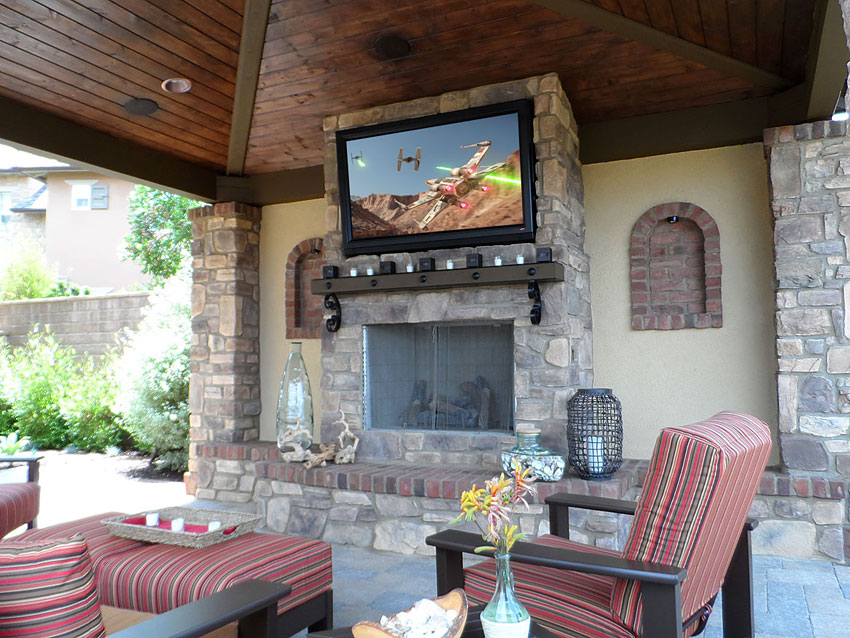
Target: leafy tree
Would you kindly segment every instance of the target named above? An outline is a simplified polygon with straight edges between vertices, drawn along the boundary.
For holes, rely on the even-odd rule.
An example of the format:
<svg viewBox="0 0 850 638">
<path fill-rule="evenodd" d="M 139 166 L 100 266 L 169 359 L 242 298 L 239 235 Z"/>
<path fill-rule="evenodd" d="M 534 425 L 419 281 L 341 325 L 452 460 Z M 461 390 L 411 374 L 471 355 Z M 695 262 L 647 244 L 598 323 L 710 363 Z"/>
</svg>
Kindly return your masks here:
<svg viewBox="0 0 850 638">
<path fill-rule="evenodd" d="M 0 300 L 15 300 L 48 297 L 52 287 L 57 280 L 56 271 L 48 266 L 40 252 L 32 247 L 27 247 L 18 254 L 16 259 L 9 263 L 5 271 L 0 278 Z"/>
<path fill-rule="evenodd" d="M 190 254 L 191 232 L 191 223 L 188 217 L 188 210 L 205 205 L 195 200 L 136 184 L 135 190 L 129 199 L 130 215 L 129 219 L 131 230 L 125 241 L 126 254 L 140 266 L 145 274 L 152 275 L 158 286 L 177 273 Z"/>
</svg>

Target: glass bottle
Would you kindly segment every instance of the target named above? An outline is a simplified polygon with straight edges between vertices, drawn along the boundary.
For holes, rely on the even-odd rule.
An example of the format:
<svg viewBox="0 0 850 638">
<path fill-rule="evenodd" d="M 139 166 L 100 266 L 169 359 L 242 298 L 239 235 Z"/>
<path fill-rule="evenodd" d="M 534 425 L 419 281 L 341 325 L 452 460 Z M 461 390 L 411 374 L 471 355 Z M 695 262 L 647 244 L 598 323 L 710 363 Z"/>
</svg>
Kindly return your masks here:
<svg viewBox="0 0 850 638">
<path fill-rule="evenodd" d="M 485 638 L 528 638 L 531 618 L 528 612 L 515 595 L 513 578 L 509 553 L 501 554 L 496 553 L 494 557 L 496 566 L 496 587 L 492 598 L 480 615 Z"/>
<path fill-rule="evenodd" d="M 276 425 L 278 448 L 284 451 L 284 436 L 288 433 L 294 436 L 295 441 L 305 450 L 312 445 L 313 417 L 312 399 L 309 379 L 301 352 L 302 346 L 301 342 L 292 341 L 290 351 L 282 379 L 277 414 L 277 421 Z"/>
<path fill-rule="evenodd" d="M 540 481 L 557 481 L 562 478 L 566 467 L 566 461 L 563 455 L 558 454 L 540 445 L 540 438 L 541 432 L 539 428 L 531 425 L 519 424 L 516 428 L 517 443 L 515 447 L 502 452 L 502 468 L 505 473 L 511 473 L 514 469 L 514 459 L 518 462 L 521 469 L 531 468 L 531 474 Z"/>
</svg>

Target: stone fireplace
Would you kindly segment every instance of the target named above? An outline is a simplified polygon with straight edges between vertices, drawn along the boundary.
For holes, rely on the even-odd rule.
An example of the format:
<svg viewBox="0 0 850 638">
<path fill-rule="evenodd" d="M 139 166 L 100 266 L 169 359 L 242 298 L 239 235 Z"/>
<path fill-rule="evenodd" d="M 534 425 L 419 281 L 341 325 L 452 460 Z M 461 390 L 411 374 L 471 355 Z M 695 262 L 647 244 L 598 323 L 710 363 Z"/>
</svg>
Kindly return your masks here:
<svg viewBox="0 0 850 638">
<path fill-rule="evenodd" d="M 358 460 L 495 468 L 516 423 L 534 423 L 542 429 L 544 445 L 566 452 L 566 404 L 576 387 L 592 385 L 592 348 L 588 257 L 584 252 L 583 196 L 575 121 L 557 76 L 553 74 L 325 118 L 326 163 L 325 172 L 328 232 L 324 240 L 324 261 L 339 266 L 340 272 L 377 266 L 377 255 L 343 258 L 339 220 L 335 134 L 338 130 L 520 99 L 533 99 L 537 224 L 536 242 L 383 255 L 379 258 L 406 265 L 430 256 L 441 270 L 449 260 L 462 265 L 468 253 L 479 252 L 488 265 L 498 256 L 506 264 L 514 264 L 519 256 L 532 265 L 538 247 L 551 247 L 553 259 L 564 266 L 564 280 L 540 284 L 544 313 L 538 326 L 529 320 L 529 299 L 525 285 L 499 285 L 470 288 L 340 295 L 343 325 L 337 333 L 322 333 L 323 441 L 335 439 L 342 415 L 360 437 Z M 507 361 L 492 380 L 470 370 L 460 371 L 457 363 L 439 362 L 415 378 L 398 381 L 394 372 L 370 372 L 369 365 L 383 347 L 391 351 L 389 366 L 410 367 L 394 358 L 401 346 L 414 351 L 433 335 L 468 330 L 463 341 L 477 340 L 487 324 L 506 337 Z M 487 395 L 486 411 L 493 410 L 495 421 L 481 426 L 481 395 Z M 444 376 L 445 385 L 439 386 L 428 375 Z"/>
</svg>

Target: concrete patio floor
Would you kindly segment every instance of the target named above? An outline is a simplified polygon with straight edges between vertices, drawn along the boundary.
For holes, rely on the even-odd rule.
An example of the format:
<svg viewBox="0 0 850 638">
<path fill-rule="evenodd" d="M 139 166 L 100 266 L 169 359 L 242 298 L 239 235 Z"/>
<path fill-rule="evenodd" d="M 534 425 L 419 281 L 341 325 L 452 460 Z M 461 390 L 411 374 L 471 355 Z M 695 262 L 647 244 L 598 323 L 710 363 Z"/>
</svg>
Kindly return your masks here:
<svg viewBox="0 0 850 638">
<path fill-rule="evenodd" d="M 850 566 L 841 566 L 821 561 L 794 560 L 758 555 L 754 562 L 756 638 L 850 638 Z M 173 505 L 189 504 L 192 499 L 184 493 L 182 482 L 131 478 L 131 474 L 143 461 L 95 454 L 66 455 L 59 452 L 47 452 L 41 468 L 42 502 L 39 524 L 44 526 L 111 510 L 135 512 Z M 407 556 L 336 544 L 333 549 L 334 559 L 335 624 L 342 627 L 365 619 L 378 620 L 382 614 L 391 614 L 408 607 L 418 599 L 436 594 L 434 558 L 422 556 Z M 704 635 L 708 638 L 722 638 L 721 610 L 718 604 Z M 0 483 L 25 479 L 25 469 L 0 470 Z M 192 502 L 193 506 L 223 508 L 221 503 Z"/>
</svg>

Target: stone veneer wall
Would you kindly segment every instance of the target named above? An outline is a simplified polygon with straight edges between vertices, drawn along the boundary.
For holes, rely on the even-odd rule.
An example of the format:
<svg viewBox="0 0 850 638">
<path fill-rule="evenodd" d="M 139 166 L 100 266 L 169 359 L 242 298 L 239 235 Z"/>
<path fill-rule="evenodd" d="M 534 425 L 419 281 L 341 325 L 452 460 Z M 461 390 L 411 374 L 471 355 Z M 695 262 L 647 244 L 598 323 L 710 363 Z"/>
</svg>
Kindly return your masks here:
<svg viewBox="0 0 850 638">
<path fill-rule="evenodd" d="M 191 313 L 192 323 L 190 398 L 190 430 L 189 471 L 186 477 L 187 491 L 194 493 L 197 487 L 199 444 L 215 441 L 233 442 L 259 439 L 260 388 L 259 377 L 259 240 L 261 209 L 239 203 L 218 203 L 212 206 L 195 209 L 189 212 L 193 235 L 192 245 L 193 277 Z M 217 484 L 224 489 L 238 486 L 217 479 Z"/>
<path fill-rule="evenodd" d="M 342 327 L 337 333 L 322 333 L 323 441 L 335 439 L 341 412 L 361 437 L 357 458 L 474 466 L 495 466 L 503 437 L 453 432 L 409 432 L 363 429 L 362 325 L 483 320 L 513 320 L 516 369 L 514 378 L 515 420 L 540 425 L 544 444 L 565 452 L 566 405 L 575 388 L 592 384 L 592 346 L 588 257 L 584 251 L 583 187 L 581 179 L 575 118 L 556 74 L 481 87 L 329 117 L 324 120 L 326 149 L 325 172 L 328 232 L 324 243 L 326 263 L 340 266 L 340 272 L 347 273 L 351 267 L 377 266 L 378 256 L 365 255 L 344 259 L 339 220 L 335 133 L 339 129 L 417 117 L 519 99 L 533 99 L 537 222 L 536 243 L 530 243 L 383 255 L 382 259 L 393 260 L 401 267 L 424 256 L 434 257 L 440 269 L 448 259 L 465 264 L 465 254 L 480 252 L 487 265 L 499 254 L 506 263 L 514 263 L 516 255 L 523 255 L 527 263 L 534 261 L 536 247 L 552 247 L 553 259 L 565 265 L 565 282 L 541 284 L 544 310 L 541 325 L 533 326 L 528 317 L 530 303 L 524 286 L 498 286 L 416 293 L 341 295 Z"/>
<path fill-rule="evenodd" d="M 757 546 L 770 546 L 776 554 L 827 557 L 840 562 L 850 558 L 850 521 L 848 517 L 846 493 L 850 470 L 850 275 L 850 146 L 844 122 L 820 122 L 766 130 L 765 146 L 770 168 L 771 204 L 775 219 L 776 306 L 779 412 L 779 434 L 783 471 L 765 475 L 752 514 L 764 520 L 756 536 Z"/>
</svg>

